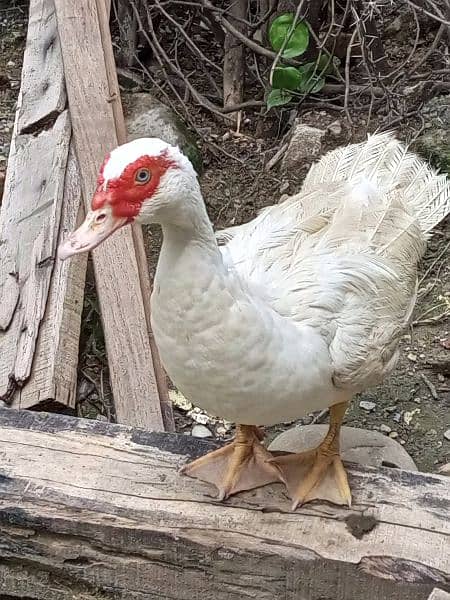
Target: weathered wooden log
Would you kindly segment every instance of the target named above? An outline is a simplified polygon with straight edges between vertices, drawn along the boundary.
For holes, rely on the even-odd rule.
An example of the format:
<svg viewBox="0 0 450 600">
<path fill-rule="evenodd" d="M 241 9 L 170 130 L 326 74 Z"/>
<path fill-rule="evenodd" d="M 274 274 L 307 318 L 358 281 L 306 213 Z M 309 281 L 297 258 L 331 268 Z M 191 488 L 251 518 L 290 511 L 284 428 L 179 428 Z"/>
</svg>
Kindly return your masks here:
<svg viewBox="0 0 450 600">
<path fill-rule="evenodd" d="M 203 440 L 163 433 L 152 433 L 96 421 L 2 409 L 0 415 L 0 590 L 5 597 L 57 600 L 112 598 L 122 600 L 190 599 L 239 600 L 250 597 L 265 600 L 427 600 L 434 589 L 450 592 L 448 550 L 450 481 L 445 477 L 390 469 L 350 468 L 350 481 L 355 498 L 352 510 L 323 504 L 306 505 L 294 514 L 280 484 L 241 494 L 220 505 L 212 496 L 209 485 L 178 475 L 177 468 L 189 458 L 195 457 L 212 447 Z"/>
</svg>

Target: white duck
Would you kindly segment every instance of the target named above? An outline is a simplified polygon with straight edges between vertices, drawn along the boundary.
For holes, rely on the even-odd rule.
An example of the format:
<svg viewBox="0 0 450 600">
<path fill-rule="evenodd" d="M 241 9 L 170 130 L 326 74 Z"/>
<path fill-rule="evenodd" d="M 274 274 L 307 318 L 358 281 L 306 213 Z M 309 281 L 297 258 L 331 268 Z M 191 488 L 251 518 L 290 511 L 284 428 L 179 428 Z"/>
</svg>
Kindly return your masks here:
<svg viewBox="0 0 450 600">
<path fill-rule="evenodd" d="M 250 223 L 219 232 L 218 239 L 226 243 L 220 247 L 207 214 L 194 169 L 181 151 L 157 139 L 139 139 L 112 150 L 101 170 L 91 210 L 82 226 L 60 246 L 61 259 L 93 248 L 113 232 L 130 221 L 161 224 L 164 238 L 152 295 L 152 326 L 163 364 L 176 386 L 187 398 L 211 413 L 238 423 L 236 438 L 232 443 L 185 466 L 184 473 L 216 484 L 222 499 L 238 491 L 281 479 L 286 485 L 295 505 L 319 497 L 350 504 L 351 496 L 346 474 L 339 455 L 339 433 L 345 410 L 354 394 L 380 382 L 395 366 L 398 342 L 412 312 L 416 296 L 418 262 L 424 252 L 427 234 L 450 211 L 450 186 L 444 175 L 437 175 L 389 134 L 376 134 L 363 143 L 338 149 L 326 155 L 311 169 L 299 193 L 280 204 L 266 208 Z M 318 448 L 304 453 L 273 457 L 261 444 L 263 435 L 257 426 L 285 422 L 329 406 L 331 415 L 329 432 Z"/>
</svg>

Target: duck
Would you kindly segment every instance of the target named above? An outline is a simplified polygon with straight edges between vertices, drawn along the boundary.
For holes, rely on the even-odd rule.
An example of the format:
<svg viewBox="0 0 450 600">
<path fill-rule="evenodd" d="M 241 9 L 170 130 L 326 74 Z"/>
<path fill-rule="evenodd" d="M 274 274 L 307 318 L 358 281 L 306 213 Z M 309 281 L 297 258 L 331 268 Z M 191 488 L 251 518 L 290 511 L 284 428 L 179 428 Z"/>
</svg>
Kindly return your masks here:
<svg viewBox="0 0 450 600">
<path fill-rule="evenodd" d="M 370 134 L 365 141 L 333 149 L 311 167 L 297 194 L 263 209 L 252 221 L 215 232 L 207 213 L 196 171 L 179 149 L 157 138 L 139 138 L 111 150 L 101 166 L 90 210 L 81 226 L 62 242 L 58 251 L 61 260 L 94 249 L 118 229 L 134 222 L 144 224 L 159 223 L 164 236 L 151 295 L 151 325 L 163 365 L 175 386 L 186 398 L 209 413 L 237 424 L 234 441 L 182 467 L 182 474 L 213 484 L 221 501 L 236 493 L 276 482 L 284 485 L 295 509 L 306 502 L 323 499 L 350 507 L 352 498 L 347 473 L 340 454 L 340 432 L 346 411 L 355 395 L 381 382 L 395 368 L 401 338 L 410 321 L 417 295 L 418 268 L 431 231 L 450 211 L 450 184 L 445 175 L 437 173 L 390 132 Z M 322 409 L 329 409 L 330 421 L 328 431 L 318 447 L 295 453 L 271 453 L 264 445 L 264 427 L 292 421 Z"/>
</svg>

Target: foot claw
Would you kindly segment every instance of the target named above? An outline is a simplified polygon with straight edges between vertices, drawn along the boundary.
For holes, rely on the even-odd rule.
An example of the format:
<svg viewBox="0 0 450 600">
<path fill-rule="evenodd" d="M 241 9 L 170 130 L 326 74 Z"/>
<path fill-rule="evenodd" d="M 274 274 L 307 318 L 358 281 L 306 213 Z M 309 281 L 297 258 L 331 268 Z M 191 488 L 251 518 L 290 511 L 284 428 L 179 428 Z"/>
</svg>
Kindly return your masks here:
<svg viewBox="0 0 450 600">
<path fill-rule="evenodd" d="M 324 500 L 340 505 L 344 504 L 351 506 L 351 494 L 345 470 L 339 455 L 323 453 L 318 449 L 313 451 L 276 458 L 270 461 L 280 472 L 280 478 L 284 482 L 293 501 L 292 510 L 312 500 Z"/>
<path fill-rule="evenodd" d="M 181 473 L 190 477 L 196 478 L 214 485 L 218 491 L 217 499 L 221 501 L 225 500 L 230 496 L 240 491 L 248 490 L 263 486 L 273 482 L 280 482 L 277 469 L 270 464 L 271 454 L 264 448 L 260 442 L 262 435 L 259 429 L 248 427 L 241 436 L 230 444 L 212 452 L 182 467 Z"/>
</svg>

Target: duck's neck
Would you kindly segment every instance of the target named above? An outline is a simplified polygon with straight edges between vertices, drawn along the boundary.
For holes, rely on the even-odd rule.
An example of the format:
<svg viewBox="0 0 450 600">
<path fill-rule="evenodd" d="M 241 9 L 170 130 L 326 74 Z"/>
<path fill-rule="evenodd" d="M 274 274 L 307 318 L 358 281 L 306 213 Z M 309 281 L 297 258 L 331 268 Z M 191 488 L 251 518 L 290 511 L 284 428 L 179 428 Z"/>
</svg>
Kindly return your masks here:
<svg viewBox="0 0 450 600">
<path fill-rule="evenodd" d="M 199 270 L 214 269 L 218 275 L 223 267 L 221 254 L 217 245 L 212 225 L 208 217 L 200 192 L 198 198 L 191 199 L 188 205 L 188 218 L 182 223 L 162 222 L 163 242 L 157 270 L 157 278 L 167 278 L 182 277 L 185 282 L 187 277 L 192 276 Z"/>
</svg>

